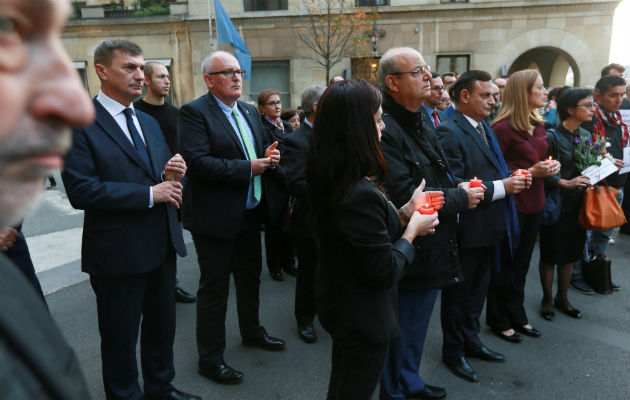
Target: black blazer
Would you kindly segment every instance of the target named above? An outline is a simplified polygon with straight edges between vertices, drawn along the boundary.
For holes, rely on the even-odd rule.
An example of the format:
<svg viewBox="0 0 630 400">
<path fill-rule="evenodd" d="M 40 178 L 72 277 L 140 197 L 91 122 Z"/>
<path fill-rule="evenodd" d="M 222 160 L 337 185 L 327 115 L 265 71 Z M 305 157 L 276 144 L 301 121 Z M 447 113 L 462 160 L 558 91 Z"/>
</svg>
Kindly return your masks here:
<svg viewBox="0 0 630 400">
<path fill-rule="evenodd" d="M 209 93 L 185 105 L 180 110 L 178 125 L 179 148 L 188 166 L 187 176 L 188 180 L 184 191 L 183 218 L 184 227 L 194 233 L 210 237 L 227 238 L 235 237 L 241 229 L 246 208 L 247 195 L 251 177 L 251 164 L 245 154 L 238 135 L 212 95 Z M 271 143 L 264 133 L 259 115 L 254 106 L 238 101 L 237 106 L 248 123 L 254 137 L 255 152 L 259 158 L 264 156 L 264 151 Z M 268 190 L 268 179 L 275 174 L 282 174 L 281 168 L 269 169 L 262 176 L 263 191 L 261 200 L 262 210 L 269 212 L 269 217 L 278 221 L 284 205 L 283 202 L 265 201 L 266 195 L 273 193 Z"/>
<path fill-rule="evenodd" d="M 401 223 L 395 208 L 373 184 L 361 179 L 355 186 L 350 188 L 337 207 L 325 216 L 320 216 L 318 226 L 318 236 L 321 242 L 320 255 L 320 270 L 317 275 L 315 291 L 318 316 L 323 327 L 336 339 L 355 337 L 377 343 L 384 343 L 399 335 L 397 304 L 397 283 L 405 273 L 407 265 L 412 262 L 415 254 L 414 248 L 405 240 L 400 238 L 402 231 Z"/>
<path fill-rule="evenodd" d="M 282 173 L 269 174 L 265 177 L 267 181 L 266 183 L 267 193 L 266 199 L 269 203 L 274 202 L 269 206 L 275 209 L 279 207 L 283 209 L 288 206 L 289 196 L 286 179 L 285 170 L 281 168 Z M 277 126 L 271 123 L 262 115 L 261 120 L 263 129 L 269 143 L 273 143 L 274 141 L 278 141 L 278 149 L 281 154 L 281 162 L 285 156 L 284 145 L 284 141 L 293 130 L 291 126 L 288 122 L 281 120 L 285 131 L 280 130 Z M 271 222 L 279 222 L 277 219 Z M 280 215 L 275 216 L 280 217 Z"/>
<path fill-rule="evenodd" d="M 157 121 L 152 117 L 138 110 L 136 114 L 144 136 L 151 162 L 150 167 L 144 162 L 111 115 L 110 115 L 95 98 L 96 121 L 88 127 L 73 130 L 73 145 L 66 157 L 62 176 L 67 195 L 74 208 L 85 210 L 84 218 L 81 262 L 83 271 L 95 276 L 112 277 L 144 273 L 163 265 L 170 244 L 181 257 L 187 254 L 175 207 L 164 203 L 156 204 L 149 209 L 149 187 L 158 184 L 166 163 L 172 156 Z"/>
<path fill-rule="evenodd" d="M 488 247 L 500 243 L 506 235 L 505 226 L 504 203 L 503 199 L 492 202 L 494 190 L 493 181 L 501 179 L 499 169 L 488 147 L 478 132 L 459 111 L 454 110 L 451 118 L 437 128 L 438 137 L 457 182 L 469 180 L 474 177 L 481 179 L 487 188 L 482 202 L 475 209 L 463 211 L 460 215 L 460 240 L 463 247 Z M 490 128 L 485 127 L 487 135 L 494 135 Z"/>
<path fill-rule="evenodd" d="M 311 133 L 311 127 L 303 122 L 297 129 L 286 137 L 283 147 L 284 151 L 280 164 L 282 165 L 286 173 L 289 194 L 295 199 L 295 206 L 291 218 L 291 234 L 300 237 L 313 237 L 314 235 L 312 226 L 308 221 L 305 193 L 306 179 L 306 159 L 309 147 L 309 140 Z"/>
</svg>

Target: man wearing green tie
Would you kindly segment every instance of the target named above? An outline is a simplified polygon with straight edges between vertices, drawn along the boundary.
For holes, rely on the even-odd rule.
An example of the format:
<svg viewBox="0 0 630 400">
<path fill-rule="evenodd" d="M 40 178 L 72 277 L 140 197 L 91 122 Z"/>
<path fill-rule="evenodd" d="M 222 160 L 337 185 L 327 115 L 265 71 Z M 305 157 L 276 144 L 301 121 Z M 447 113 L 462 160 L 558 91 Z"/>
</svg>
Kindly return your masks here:
<svg viewBox="0 0 630 400">
<path fill-rule="evenodd" d="M 234 275 L 240 333 L 244 344 L 272 351 L 284 349 L 284 341 L 268 335 L 258 319 L 260 278 L 262 263 L 260 225 L 265 215 L 274 220 L 278 220 L 282 211 L 271 206 L 279 202 L 267 201 L 266 182 L 284 179 L 283 170 L 278 167 L 280 153 L 270 139 L 264 135 L 261 121 L 254 107 L 238 100 L 241 94 L 244 71 L 230 53 L 220 51 L 210 54 L 202 63 L 204 78 L 209 93 L 181 107 L 178 124 L 178 131 L 181 152 L 188 165 L 188 180 L 184 191 L 183 218 L 184 228 L 191 231 L 197 254 L 201 274 L 197 302 L 197 340 L 200 374 L 219 383 L 239 383 L 244 375 L 226 364 L 223 355 L 225 348 L 225 321 L 230 275 Z"/>
</svg>

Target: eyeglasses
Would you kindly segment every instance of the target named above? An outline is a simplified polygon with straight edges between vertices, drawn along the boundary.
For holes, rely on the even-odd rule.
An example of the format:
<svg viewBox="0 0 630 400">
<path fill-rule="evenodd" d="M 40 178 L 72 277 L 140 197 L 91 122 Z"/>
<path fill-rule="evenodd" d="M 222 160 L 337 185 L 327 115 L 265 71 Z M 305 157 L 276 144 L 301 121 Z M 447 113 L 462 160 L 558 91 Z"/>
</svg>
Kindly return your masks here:
<svg viewBox="0 0 630 400">
<path fill-rule="evenodd" d="M 400 72 L 395 72 L 388 74 L 391 75 L 397 75 L 410 74 L 412 78 L 416 78 L 421 74 L 425 72 L 431 72 L 431 67 L 427 65 L 426 65 L 419 67 L 414 71 Z"/>
<path fill-rule="evenodd" d="M 264 105 L 271 106 L 276 106 L 281 104 L 281 101 L 272 101 L 270 102 L 264 103 Z"/>
<path fill-rule="evenodd" d="M 220 74 L 229 79 L 233 79 L 235 75 L 236 74 L 237 74 L 241 77 L 245 76 L 246 71 L 241 69 L 242 70 L 226 70 L 208 73 L 208 75 L 216 75 Z"/>
<path fill-rule="evenodd" d="M 579 104 L 576 106 L 580 107 L 584 107 L 589 109 L 593 109 L 595 105 L 593 104 L 595 103 L 587 103 L 583 104 Z"/>
</svg>

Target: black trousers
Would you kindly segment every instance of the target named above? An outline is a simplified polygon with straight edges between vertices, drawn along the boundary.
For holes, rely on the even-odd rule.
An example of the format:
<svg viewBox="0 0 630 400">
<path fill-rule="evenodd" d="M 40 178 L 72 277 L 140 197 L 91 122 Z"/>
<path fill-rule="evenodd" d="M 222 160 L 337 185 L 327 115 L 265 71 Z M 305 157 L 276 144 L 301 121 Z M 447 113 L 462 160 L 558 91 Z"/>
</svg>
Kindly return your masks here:
<svg viewBox="0 0 630 400">
<path fill-rule="evenodd" d="M 268 270 L 272 274 L 291 268 L 293 259 L 293 244 L 290 236 L 284 232 L 282 230 L 279 224 L 268 222 L 265 225 L 265 241 L 266 259 Z"/>
<path fill-rule="evenodd" d="M 244 226 L 239 234 L 232 238 L 211 238 L 193 233 L 193 239 L 197 253 L 200 270 L 200 278 L 197 296 L 197 343 L 200 365 L 210 365 L 224 362 L 223 356 L 225 349 L 225 322 L 229 290 L 230 274 L 233 274 L 236 292 L 238 319 L 241 336 L 245 341 L 264 336 L 266 332 L 259 322 L 259 293 L 262 258 L 261 236 L 259 226 L 255 223 L 256 217 L 254 211 L 247 211 Z"/>
<path fill-rule="evenodd" d="M 526 279 L 530 264 L 531 258 L 536 242 L 542 218 L 542 212 L 534 214 L 526 214 L 518 213 L 518 217 L 520 229 L 520 238 L 519 247 L 515 249 L 512 270 L 514 278 L 512 282 L 498 286 L 490 285 L 486 313 L 486 323 L 491 327 L 503 331 L 513 328 L 520 327 L 529 324 L 523 304 Z"/>
<path fill-rule="evenodd" d="M 171 382 L 175 375 L 173 363 L 173 346 L 175 330 L 175 252 L 171 247 L 162 266 L 143 274 L 112 278 L 90 276 L 90 282 L 96 295 L 99 330 L 101 338 L 101 352 L 104 388 L 107 399 L 142 399 L 143 395 L 139 387 L 136 354 L 136 347 L 139 330 L 141 347 L 141 362 L 144 385 L 144 394 L 148 396 L 162 396 L 171 392 L 173 388 Z"/>
<path fill-rule="evenodd" d="M 451 359 L 465 356 L 465 351 L 478 348 L 483 345 L 478 336 L 480 330 L 479 317 L 482 311 L 487 294 L 491 273 L 493 247 L 484 247 L 480 248 L 461 248 L 460 257 L 464 275 L 464 281 L 459 284 L 443 288 L 441 300 L 441 319 L 443 334 L 443 356 Z"/>
<path fill-rule="evenodd" d="M 384 369 L 390 343 L 373 343 L 358 339 L 335 340 L 333 337 L 332 364 L 327 400 L 370 400 Z"/>
<path fill-rule="evenodd" d="M 295 300 L 295 315 L 298 326 L 312 325 L 316 314 L 314 289 L 315 281 L 315 274 L 318 267 L 318 259 L 319 257 L 317 239 L 313 237 L 298 237 L 294 241 L 297 250 L 298 262 L 298 274 L 296 283 Z"/>
</svg>

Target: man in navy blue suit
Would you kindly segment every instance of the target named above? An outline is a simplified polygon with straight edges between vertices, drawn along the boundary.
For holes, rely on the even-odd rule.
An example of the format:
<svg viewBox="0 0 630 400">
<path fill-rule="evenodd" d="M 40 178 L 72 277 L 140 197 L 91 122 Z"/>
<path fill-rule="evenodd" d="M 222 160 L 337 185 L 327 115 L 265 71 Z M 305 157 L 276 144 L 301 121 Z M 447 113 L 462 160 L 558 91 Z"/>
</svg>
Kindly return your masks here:
<svg viewBox="0 0 630 400">
<path fill-rule="evenodd" d="M 144 57 L 140 48 L 135 43 L 120 39 L 106 39 L 95 48 L 94 63 L 101 85 L 101 91 L 93 101 L 96 112 L 96 121 L 87 127 L 73 131 L 73 145 L 66 158 L 66 166 L 62 175 L 69 199 L 74 208 L 85 210 L 82 249 L 82 270 L 90 275 L 90 282 L 96 295 L 105 393 L 108 399 L 199 399 L 199 397 L 180 392 L 170 384 L 174 376 L 173 347 L 175 328 L 175 253 L 184 256 L 186 252 L 176 210 L 181 203 L 182 189 L 181 180 L 186 172 L 186 165 L 181 155 L 172 156 L 155 119 L 133 108 L 132 100 L 142 94 Z M 144 383 L 144 394 L 139 385 L 135 350 L 141 321 L 141 360 Z"/>
</svg>

